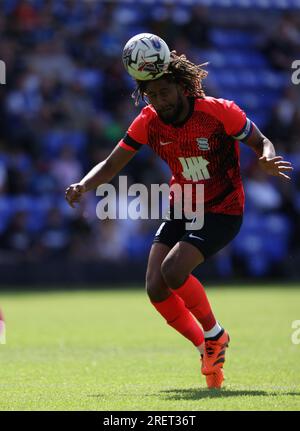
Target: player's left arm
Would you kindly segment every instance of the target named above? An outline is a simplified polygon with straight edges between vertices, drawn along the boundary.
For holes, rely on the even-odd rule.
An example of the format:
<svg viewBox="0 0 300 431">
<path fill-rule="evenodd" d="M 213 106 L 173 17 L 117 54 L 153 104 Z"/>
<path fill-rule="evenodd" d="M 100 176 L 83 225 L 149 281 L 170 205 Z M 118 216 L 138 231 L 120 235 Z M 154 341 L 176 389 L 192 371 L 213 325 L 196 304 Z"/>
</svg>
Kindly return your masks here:
<svg viewBox="0 0 300 431">
<path fill-rule="evenodd" d="M 254 123 L 252 123 L 251 133 L 244 139 L 241 141 L 253 149 L 256 153 L 259 158 L 259 162 L 260 166 L 264 171 L 270 175 L 277 176 L 281 177 L 287 180 L 290 180 L 290 176 L 286 174 L 294 170 L 290 162 L 282 160 L 284 158 L 280 156 L 276 156 L 276 152 L 274 146 L 270 140 L 265 136 L 262 133 Z"/>
</svg>

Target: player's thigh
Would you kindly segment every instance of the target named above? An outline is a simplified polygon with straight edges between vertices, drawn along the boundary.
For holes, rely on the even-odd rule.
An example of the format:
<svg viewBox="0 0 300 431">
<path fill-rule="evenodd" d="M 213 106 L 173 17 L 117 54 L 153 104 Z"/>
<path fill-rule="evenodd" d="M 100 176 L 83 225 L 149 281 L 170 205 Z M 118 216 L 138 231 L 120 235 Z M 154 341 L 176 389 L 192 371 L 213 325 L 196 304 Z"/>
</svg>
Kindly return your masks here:
<svg viewBox="0 0 300 431">
<path fill-rule="evenodd" d="M 241 216 L 220 214 L 210 213 L 205 214 L 203 227 L 199 230 L 188 230 L 180 240 L 196 247 L 202 254 L 205 260 L 218 252 L 231 242 L 235 238 L 239 231 L 242 224 L 243 217 Z"/>
<path fill-rule="evenodd" d="M 215 254 L 232 241 L 239 231 L 242 223 L 242 216 L 233 216 L 209 213 L 205 215 L 204 226 L 199 230 L 190 230 L 186 231 L 177 244 L 170 251 L 162 264 L 162 274 L 167 284 L 170 288 L 175 289 L 181 286 L 189 275 L 199 264 L 203 263 L 206 259 Z"/>
<path fill-rule="evenodd" d="M 169 289 L 161 273 L 161 265 L 167 255 L 184 234 L 185 230 L 185 225 L 184 220 L 178 219 L 174 219 L 172 210 L 171 210 L 166 220 L 161 224 L 156 233 L 153 241 L 153 245 L 150 252 L 146 276 L 146 287 L 149 297 L 154 301 L 161 301 L 167 298 L 170 294 Z"/>
<path fill-rule="evenodd" d="M 149 255 L 147 268 L 146 275 L 146 288 L 148 296 L 151 300 L 159 302 L 165 300 L 169 295 L 169 289 L 164 280 L 161 273 L 161 265 L 171 248 L 167 245 L 162 243 L 153 243 Z"/>
<path fill-rule="evenodd" d="M 203 255 L 199 249 L 192 244 L 190 244 L 187 242 L 179 241 L 170 251 L 165 258 L 161 266 L 162 275 L 166 283 L 170 288 L 175 289 L 180 287 L 186 280 L 189 275 L 198 265 L 202 263 L 205 259 Z"/>
</svg>

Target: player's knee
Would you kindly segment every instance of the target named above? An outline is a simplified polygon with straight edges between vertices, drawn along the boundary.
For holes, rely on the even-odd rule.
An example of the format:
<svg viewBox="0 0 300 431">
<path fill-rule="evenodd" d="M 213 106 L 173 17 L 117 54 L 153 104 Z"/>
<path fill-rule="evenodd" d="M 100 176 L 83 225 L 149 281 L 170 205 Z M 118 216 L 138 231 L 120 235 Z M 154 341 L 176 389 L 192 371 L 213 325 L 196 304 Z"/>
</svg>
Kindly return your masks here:
<svg viewBox="0 0 300 431">
<path fill-rule="evenodd" d="M 166 258 L 163 262 L 161 266 L 161 274 L 169 288 L 174 289 L 176 289 L 180 287 L 184 282 L 186 278 L 186 274 L 184 274 L 181 268 L 176 262 L 176 261 L 171 258 Z"/>
<path fill-rule="evenodd" d="M 159 302 L 165 300 L 168 295 L 168 289 L 166 285 L 165 285 L 160 273 L 158 271 L 152 272 L 154 271 L 148 271 L 146 275 L 146 291 L 150 300 L 154 302 Z"/>
</svg>

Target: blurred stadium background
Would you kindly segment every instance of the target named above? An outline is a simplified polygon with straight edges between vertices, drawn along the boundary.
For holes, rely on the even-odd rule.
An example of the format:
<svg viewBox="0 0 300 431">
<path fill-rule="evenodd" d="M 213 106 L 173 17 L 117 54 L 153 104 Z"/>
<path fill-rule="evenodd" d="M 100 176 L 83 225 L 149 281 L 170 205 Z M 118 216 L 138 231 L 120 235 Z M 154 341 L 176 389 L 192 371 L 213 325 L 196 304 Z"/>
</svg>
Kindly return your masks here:
<svg viewBox="0 0 300 431">
<path fill-rule="evenodd" d="M 95 164 L 104 158 L 122 137 L 137 111 L 130 96 L 134 87 L 131 78 L 126 75 L 121 60 L 122 48 L 129 38 L 138 32 L 153 32 L 164 38 L 170 47 L 186 55 L 198 64 L 209 61 L 209 76 L 204 84 L 207 95 L 235 100 L 274 143 L 279 154 L 294 164 L 291 184 L 267 177 L 258 169 L 256 156 L 241 143 L 241 160 L 246 196 L 246 212 L 243 227 L 237 239 L 214 258 L 207 262 L 200 271 L 207 278 L 225 282 L 240 279 L 300 280 L 300 85 L 292 85 L 292 61 L 300 58 L 300 0 L 286 0 L 122 1 L 70 0 L 1 0 L 0 29 L 0 59 L 6 63 L 6 84 L 0 87 L 0 284 L 11 284 L 70 283 L 93 284 L 142 281 L 149 249 L 159 221 L 98 221 L 95 209 L 98 199 L 94 193 L 89 193 L 80 208 L 71 211 L 64 199 L 64 190 L 69 184 L 78 180 Z M 168 182 L 169 170 L 149 149 L 144 148 L 122 173 L 128 175 L 129 183 L 137 182 L 146 184 Z"/>
</svg>

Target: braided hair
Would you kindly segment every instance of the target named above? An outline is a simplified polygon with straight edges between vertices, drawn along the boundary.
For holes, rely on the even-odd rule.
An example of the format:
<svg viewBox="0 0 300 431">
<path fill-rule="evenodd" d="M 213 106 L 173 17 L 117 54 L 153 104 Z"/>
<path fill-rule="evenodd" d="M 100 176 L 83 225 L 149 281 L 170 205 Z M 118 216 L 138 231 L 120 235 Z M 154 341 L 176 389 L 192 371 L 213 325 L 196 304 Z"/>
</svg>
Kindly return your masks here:
<svg viewBox="0 0 300 431">
<path fill-rule="evenodd" d="M 166 73 L 162 76 L 166 79 L 172 82 L 182 85 L 189 97 L 206 97 L 202 87 L 202 81 L 209 73 L 205 70 L 201 66 L 205 66 L 209 63 L 204 63 L 200 65 L 197 65 L 188 60 L 185 55 L 177 55 L 176 51 L 171 51 L 171 60 Z M 138 106 L 140 101 L 141 100 L 145 101 L 145 94 L 148 81 L 135 80 L 137 85 L 132 95 L 132 96 L 135 101 L 135 105 Z"/>
</svg>

